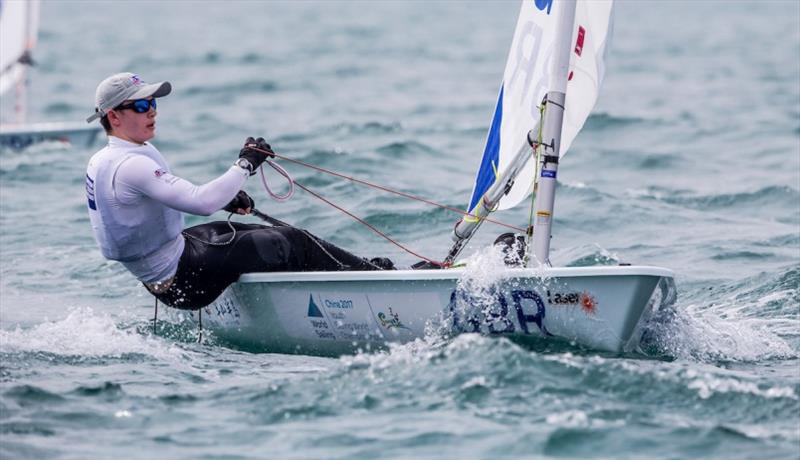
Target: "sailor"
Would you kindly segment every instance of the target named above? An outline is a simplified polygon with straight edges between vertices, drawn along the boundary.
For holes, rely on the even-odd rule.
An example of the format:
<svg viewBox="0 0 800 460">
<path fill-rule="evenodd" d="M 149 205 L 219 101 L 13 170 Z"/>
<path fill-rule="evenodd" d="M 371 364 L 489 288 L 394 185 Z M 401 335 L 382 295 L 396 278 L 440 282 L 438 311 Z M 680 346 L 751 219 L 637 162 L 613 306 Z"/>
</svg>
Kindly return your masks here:
<svg viewBox="0 0 800 460">
<path fill-rule="evenodd" d="M 248 137 L 235 162 L 223 174 L 207 183 L 199 186 L 173 174 L 163 155 L 149 141 L 155 136 L 158 99 L 171 93 L 171 84 L 167 82 L 147 84 L 135 73 L 119 73 L 106 78 L 96 87 L 95 112 L 86 122 L 99 119 L 108 136 L 108 144 L 90 159 L 85 176 L 89 215 L 95 238 L 105 258 L 121 262 L 154 295 L 169 306 L 182 309 L 199 309 L 209 304 L 243 273 L 272 271 L 374 270 L 394 268 L 390 260 L 381 258 L 368 261 L 354 255 L 303 230 L 288 226 L 268 226 L 230 222 L 213 222 L 184 229 L 184 213 L 207 216 L 222 209 L 230 213 L 249 214 L 254 207 L 254 201 L 241 189 L 246 181 L 273 152 L 264 139 Z"/>
</svg>

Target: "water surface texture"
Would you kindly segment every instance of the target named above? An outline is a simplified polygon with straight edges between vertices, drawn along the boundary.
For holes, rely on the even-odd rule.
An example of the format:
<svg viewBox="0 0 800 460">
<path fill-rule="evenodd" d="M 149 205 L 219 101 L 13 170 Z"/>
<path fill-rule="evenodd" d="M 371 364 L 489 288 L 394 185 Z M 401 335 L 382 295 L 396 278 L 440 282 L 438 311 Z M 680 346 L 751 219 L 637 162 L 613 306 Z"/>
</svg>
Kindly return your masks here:
<svg viewBox="0 0 800 460">
<path fill-rule="evenodd" d="M 336 358 L 267 354 L 232 348 L 209 337 L 198 345 L 194 328 L 165 324 L 159 337 L 151 334 L 152 299 L 122 266 L 103 260 L 91 236 L 83 190 L 85 164 L 95 149 L 43 146 L 20 153 L 0 151 L 0 458 L 164 458 L 185 459 L 327 458 L 645 458 L 796 459 L 800 454 L 800 50 L 800 5 L 793 1 L 721 1 L 619 1 L 605 84 L 596 108 L 560 166 L 552 250 L 555 265 L 652 264 L 675 270 L 679 292 L 676 315 L 663 315 L 648 331 L 643 354 L 618 356 L 545 341 L 526 343 L 468 335 Z M 228 169 L 247 135 L 263 135 L 283 154 L 459 208 L 466 206 L 491 118 L 519 8 L 519 2 L 271 2 L 249 1 L 80 2 L 44 1 L 29 100 L 31 121 L 82 120 L 92 112 L 95 85 L 108 74 L 130 69 L 148 81 L 171 80 L 175 92 L 160 102 L 156 140 L 177 174 L 201 184 Z M 287 164 L 283 165 L 300 181 L 428 257 L 443 259 L 456 215 Z M 300 191 L 287 203 L 274 203 L 253 179 L 246 188 L 262 210 L 368 256 L 389 256 L 402 266 L 417 261 L 336 210 Z M 480 254 L 503 229 L 486 224 L 466 252 Z M 523 207 L 496 216 L 524 227 L 529 212 Z M 3 119 L 13 117 L 13 100 L 2 98 Z M 226 217 L 221 213 L 210 218 L 190 217 L 188 225 Z"/>
</svg>

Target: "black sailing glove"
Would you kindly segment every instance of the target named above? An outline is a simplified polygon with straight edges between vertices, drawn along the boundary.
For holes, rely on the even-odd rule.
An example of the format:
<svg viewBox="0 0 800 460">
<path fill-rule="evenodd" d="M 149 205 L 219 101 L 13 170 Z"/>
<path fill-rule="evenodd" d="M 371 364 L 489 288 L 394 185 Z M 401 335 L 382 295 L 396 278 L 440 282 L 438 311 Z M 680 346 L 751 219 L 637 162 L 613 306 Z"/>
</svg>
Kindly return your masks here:
<svg viewBox="0 0 800 460">
<path fill-rule="evenodd" d="M 248 137 L 245 142 L 244 146 L 239 153 L 239 158 L 244 158 L 252 165 L 251 174 L 255 174 L 256 171 L 267 158 L 274 158 L 275 156 L 269 144 L 261 137 L 255 139 L 252 137 Z"/>
<path fill-rule="evenodd" d="M 243 214 L 247 214 L 251 209 L 255 207 L 253 199 L 245 192 L 240 190 L 231 202 L 222 209 L 227 212 L 232 213 Z"/>
</svg>

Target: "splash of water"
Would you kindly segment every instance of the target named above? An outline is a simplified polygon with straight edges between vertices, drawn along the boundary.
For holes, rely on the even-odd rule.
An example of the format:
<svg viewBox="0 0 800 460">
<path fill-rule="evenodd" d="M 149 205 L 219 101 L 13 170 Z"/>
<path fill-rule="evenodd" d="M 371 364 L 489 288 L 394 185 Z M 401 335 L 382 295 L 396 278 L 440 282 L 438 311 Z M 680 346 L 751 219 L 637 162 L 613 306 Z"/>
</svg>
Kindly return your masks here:
<svg viewBox="0 0 800 460">
<path fill-rule="evenodd" d="M 425 340 L 432 341 L 445 340 L 464 332 L 501 332 L 514 327 L 509 315 L 508 307 L 498 300 L 498 287 L 507 279 L 509 264 L 514 265 L 521 264 L 516 247 L 509 248 L 501 245 L 492 245 L 477 251 L 465 260 L 465 270 L 457 282 L 456 288 L 451 298 L 450 308 L 426 324 Z M 546 285 L 549 281 L 543 269 L 538 275 Z"/>
<path fill-rule="evenodd" d="M 104 357 L 118 358 L 133 354 L 142 354 L 158 358 L 175 357 L 180 351 L 175 345 L 153 337 L 141 335 L 135 328 L 121 328 L 109 314 L 96 313 L 91 307 L 71 308 L 66 318 L 56 321 L 47 321 L 30 328 L 17 327 L 12 330 L 0 330 L 0 346 L 6 353 L 46 353 L 61 356 L 73 356 L 89 358 Z"/>
<path fill-rule="evenodd" d="M 661 312 L 652 319 L 645 334 L 646 340 L 644 347 L 654 346 L 666 354 L 681 359 L 688 359 L 704 362 L 753 362 L 772 359 L 795 359 L 800 357 L 800 353 L 773 330 L 774 321 L 741 316 L 735 307 L 727 308 L 725 317 L 702 305 L 693 304 L 684 306 L 679 305 L 673 310 Z M 778 319 L 779 324 L 785 322 Z"/>
</svg>

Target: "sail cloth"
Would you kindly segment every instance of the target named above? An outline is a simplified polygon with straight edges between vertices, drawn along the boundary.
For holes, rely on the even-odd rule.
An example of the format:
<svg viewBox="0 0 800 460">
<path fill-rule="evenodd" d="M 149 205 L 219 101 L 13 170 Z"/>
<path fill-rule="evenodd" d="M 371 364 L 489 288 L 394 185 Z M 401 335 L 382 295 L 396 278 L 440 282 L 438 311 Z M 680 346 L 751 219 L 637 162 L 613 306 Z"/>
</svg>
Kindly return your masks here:
<svg viewBox="0 0 800 460">
<path fill-rule="evenodd" d="M 3 94 L 13 87 L 24 77 L 26 64 L 20 63 L 20 59 L 26 51 L 30 51 L 34 48 L 38 33 L 39 11 L 39 0 L 0 0 L 0 94 Z"/>
<path fill-rule="evenodd" d="M 483 157 L 475 182 L 468 209 L 472 211 L 481 198 L 527 141 L 527 134 L 532 128 L 538 132 L 541 102 L 548 91 L 555 87 L 551 77 L 551 63 L 555 49 L 558 17 L 564 0 L 523 0 L 496 107 L 487 139 Z M 572 40 L 569 45 L 572 49 L 560 151 L 562 158 L 583 125 L 595 104 L 605 71 L 605 56 L 612 23 L 613 0 L 577 0 Z M 501 199 L 497 209 L 508 209 L 517 205 L 532 192 L 536 163 L 531 160 L 517 177 L 510 192 Z"/>
</svg>

